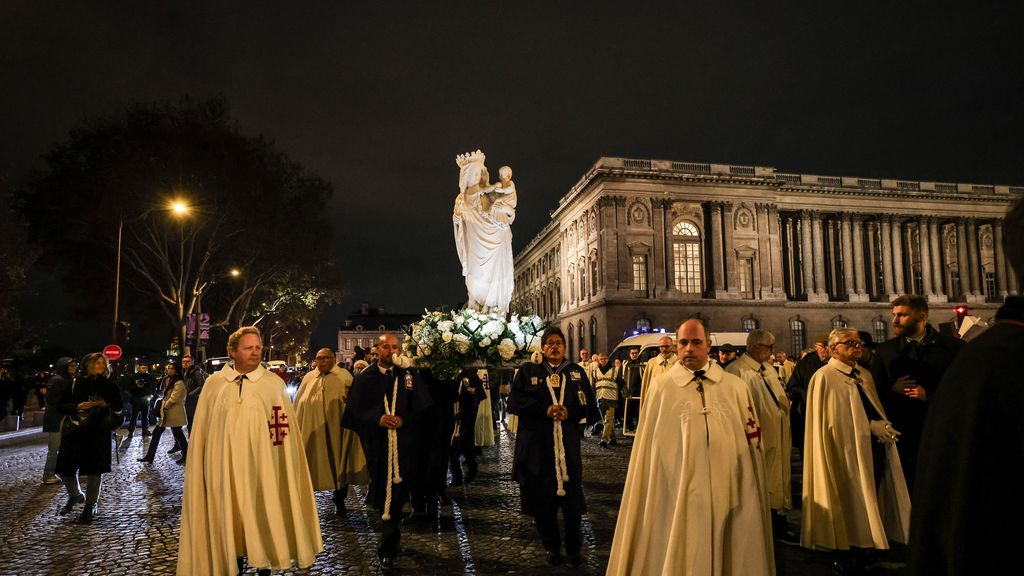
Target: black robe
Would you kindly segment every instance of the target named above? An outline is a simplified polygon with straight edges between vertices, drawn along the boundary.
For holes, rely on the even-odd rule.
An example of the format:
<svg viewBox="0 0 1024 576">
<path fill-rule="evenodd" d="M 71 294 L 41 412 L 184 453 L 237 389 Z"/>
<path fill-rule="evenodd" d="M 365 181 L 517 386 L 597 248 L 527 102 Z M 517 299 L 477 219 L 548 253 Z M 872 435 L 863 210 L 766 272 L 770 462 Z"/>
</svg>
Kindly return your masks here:
<svg viewBox="0 0 1024 576">
<path fill-rule="evenodd" d="M 597 421 L 598 414 L 593 393 L 585 372 L 579 365 L 567 361 L 551 371 L 565 375 L 566 386 L 564 404 L 568 411 L 568 418 L 561 424 L 569 480 L 564 483 L 565 497 L 557 496 L 557 486 L 553 437 L 553 420 L 546 415 L 547 410 L 553 403 L 546 383 L 551 365 L 527 363 L 522 366 L 513 381 L 508 401 L 508 411 L 518 416 L 518 424 L 512 474 L 520 487 L 522 513 L 533 516 L 548 511 L 560 504 L 565 512 L 586 513 L 586 506 L 582 485 L 581 428 L 577 423 L 585 418 L 591 424 Z"/>
<path fill-rule="evenodd" d="M 358 433 L 364 451 L 371 480 L 370 495 L 375 507 L 383 512 L 386 495 L 388 452 L 388 429 L 379 425 L 380 418 L 384 415 L 384 399 L 392 400 L 394 377 L 398 377 L 397 400 L 395 404 L 395 414 L 403 419 L 403 427 L 398 429 L 398 446 L 399 468 L 403 481 L 403 492 L 407 493 L 408 487 L 416 483 L 416 417 L 433 403 L 427 387 L 416 371 L 393 367 L 394 375 L 391 379 L 381 372 L 376 362 L 356 376 L 351 387 L 347 405 L 342 420 L 342 425 Z M 391 507 L 400 509 L 404 502 L 393 498 Z"/>
<path fill-rule="evenodd" d="M 415 466 L 417 474 L 410 487 L 414 510 L 424 513 L 437 504 L 439 495 L 447 488 L 449 442 L 453 427 L 451 381 L 437 379 L 429 369 L 420 371 L 420 375 L 427 388 L 432 404 L 417 415 L 415 423 Z"/>
<path fill-rule="evenodd" d="M 76 471 L 84 476 L 111 472 L 112 430 L 118 426 L 116 420 L 121 420 L 122 409 L 120 392 L 115 384 L 105 376 L 80 376 L 74 380 L 72 385 L 64 389 L 57 404 L 60 413 L 67 417 L 78 414 L 78 405 L 89 400 L 93 397 L 100 397 L 108 404 L 107 408 L 93 408 L 94 411 L 112 413 L 111 427 L 88 426 L 62 438 L 55 469 L 58 475 L 73 475 Z"/>
<path fill-rule="evenodd" d="M 1021 416 L 1021 407 L 1024 403 L 1024 373 L 1013 363 L 1024 355 L 1024 297 L 1010 297 L 997 314 L 997 323 L 966 345 L 946 371 L 926 417 L 920 448 L 912 513 L 908 573 L 915 576 L 1006 574 L 1020 573 L 1020 531 L 1017 526 L 1024 515 L 1024 477 L 1015 468 L 1024 460 L 1024 420 Z"/>
<path fill-rule="evenodd" d="M 453 454 L 463 454 L 472 455 L 475 450 L 475 428 L 479 405 L 487 396 L 482 381 L 477 374 L 477 369 L 471 368 L 462 371 L 451 385 L 451 393 L 453 402 L 450 404 L 453 417 L 459 420 L 459 437 L 451 437 L 451 450 Z"/>
</svg>

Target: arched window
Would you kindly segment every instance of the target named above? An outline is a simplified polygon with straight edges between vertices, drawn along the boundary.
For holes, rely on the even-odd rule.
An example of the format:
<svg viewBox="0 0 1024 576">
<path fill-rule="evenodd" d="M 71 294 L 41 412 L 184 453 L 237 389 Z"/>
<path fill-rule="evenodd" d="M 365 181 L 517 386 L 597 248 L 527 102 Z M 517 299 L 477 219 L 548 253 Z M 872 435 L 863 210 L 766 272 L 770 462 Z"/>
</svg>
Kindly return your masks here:
<svg viewBox="0 0 1024 576">
<path fill-rule="evenodd" d="M 701 276 L 700 237 L 699 231 L 695 224 L 687 221 L 681 221 L 673 226 L 673 264 L 675 284 L 677 290 L 686 293 L 701 293 Z"/>
<path fill-rule="evenodd" d="M 585 337 L 587 332 L 584 321 L 581 319 L 578 323 L 578 329 L 577 333 L 578 339 L 578 346 L 577 350 L 581 350 L 586 347 L 585 342 Z M 590 351 L 593 352 L 593 350 Z"/>
<path fill-rule="evenodd" d="M 598 286 L 598 256 L 596 250 L 590 253 L 590 286 L 592 295 L 596 295 Z"/>
<path fill-rule="evenodd" d="M 570 266 L 568 273 L 569 280 L 570 294 L 569 302 L 571 303 L 576 301 L 576 287 L 575 270 L 574 266 Z"/>
<path fill-rule="evenodd" d="M 598 344 L 597 343 L 597 336 L 598 326 L 596 317 L 591 317 L 590 322 L 590 335 L 589 342 L 590 348 L 592 353 L 596 353 Z"/>
<path fill-rule="evenodd" d="M 832 329 L 848 328 L 849 324 L 848 319 L 844 318 L 841 314 L 837 316 L 832 318 L 831 323 Z"/>
<path fill-rule="evenodd" d="M 798 318 L 791 319 L 790 324 L 792 353 L 796 359 L 799 359 L 799 354 L 804 348 L 806 343 L 805 334 L 805 326 L 804 322 Z"/>
<path fill-rule="evenodd" d="M 758 329 L 759 323 L 757 319 L 752 316 L 747 316 L 742 319 L 742 328 L 744 332 L 750 332 L 753 330 Z"/>
<path fill-rule="evenodd" d="M 587 264 L 585 258 L 581 257 L 578 270 L 580 292 L 580 301 L 584 300 L 587 294 Z"/>
<path fill-rule="evenodd" d="M 567 337 L 568 341 L 566 344 L 567 348 L 568 358 L 575 358 L 576 356 L 575 350 L 573 350 L 574 341 L 574 327 L 572 323 L 569 323 L 567 330 Z"/>
</svg>

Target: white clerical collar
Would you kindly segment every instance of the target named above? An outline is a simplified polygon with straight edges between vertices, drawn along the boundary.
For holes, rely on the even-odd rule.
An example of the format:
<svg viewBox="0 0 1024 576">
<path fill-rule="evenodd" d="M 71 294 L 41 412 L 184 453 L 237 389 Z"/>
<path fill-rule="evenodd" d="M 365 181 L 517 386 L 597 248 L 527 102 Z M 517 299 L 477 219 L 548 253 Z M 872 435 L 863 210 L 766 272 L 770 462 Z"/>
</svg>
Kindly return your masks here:
<svg viewBox="0 0 1024 576">
<path fill-rule="evenodd" d="M 715 374 L 714 370 L 717 366 L 710 360 L 699 370 L 703 370 L 703 377 L 716 382 L 717 378 L 713 375 Z M 675 365 L 680 367 L 684 372 L 684 377 L 687 382 L 694 379 L 696 371 L 691 370 L 680 361 L 677 361 Z M 719 366 L 718 368 L 719 372 L 721 369 Z"/>
<path fill-rule="evenodd" d="M 923 343 L 924 339 L 927 334 L 927 329 L 923 330 L 919 336 L 913 337 L 906 337 L 906 341 L 915 341 L 919 344 Z"/>
<path fill-rule="evenodd" d="M 246 379 L 253 382 L 257 381 L 265 375 L 267 371 L 262 365 L 258 365 L 257 368 L 244 375 L 245 375 Z M 227 365 L 222 370 L 226 379 L 231 380 L 235 380 L 240 373 L 234 367 L 234 365 Z"/>
<path fill-rule="evenodd" d="M 393 366 L 389 368 L 385 368 L 379 364 L 379 362 L 375 365 L 377 365 L 379 371 L 381 375 L 386 375 L 389 370 L 394 370 L 394 364 Z"/>
</svg>

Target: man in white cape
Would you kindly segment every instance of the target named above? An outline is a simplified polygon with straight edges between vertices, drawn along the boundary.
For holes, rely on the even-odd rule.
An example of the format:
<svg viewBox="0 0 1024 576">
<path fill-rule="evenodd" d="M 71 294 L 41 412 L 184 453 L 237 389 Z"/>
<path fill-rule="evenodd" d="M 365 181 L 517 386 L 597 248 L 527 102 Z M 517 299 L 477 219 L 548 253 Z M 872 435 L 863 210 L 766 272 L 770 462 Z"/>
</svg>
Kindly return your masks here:
<svg viewBox="0 0 1024 576">
<path fill-rule="evenodd" d="M 243 572 L 246 557 L 261 576 L 295 566 L 304 568 L 313 564 L 323 545 L 308 467 L 293 420 L 294 411 L 282 380 L 261 366 L 262 344 L 256 327 L 242 327 L 228 338 L 228 353 L 235 362 L 208 378 L 200 395 L 186 466 L 177 570 L 177 576 L 225 576 Z"/>
<path fill-rule="evenodd" d="M 635 438 L 607 570 L 608 575 L 642 575 L 760 576 L 774 574 L 774 561 L 764 483 L 759 428 L 748 389 L 742 381 L 707 359 L 710 351 L 709 332 L 699 319 L 691 319 L 681 324 L 677 337 L 678 362 L 666 373 L 654 380 L 646 394 Z"/>
<path fill-rule="evenodd" d="M 762 451 L 764 455 L 766 485 L 771 516 L 773 534 L 775 538 L 793 544 L 797 544 L 797 536 L 790 533 L 784 512 L 792 508 L 791 461 L 792 447 L 790 417 L 790 401 L 775 369 L 771 362 L 775 341 L 774 335 L 766 330 L 756 329 L 748 333 L 745 352 L 725 368 L 726 372 L 740 377 L 746 384 L 754 402 L 754 406 L 761 429 Z"/>
<path fill-rule="evenodd" d="M 315 369 L 304 376 L 296 395 L 295 405 L 298 427 L 309 468 L 314 490 L 332 490 L 337 515 L 345 514 L 345 501 L 349 484 L 368 484 L 369 478 L 366 461 L 357 435 L 352 431 L 340 425 L 354 377 L 346 370 L 337 366 L 334 352 L 326 348 L 318 351 L 315 358 Z"/>
<path fill-rule="evenodd" d="M 904 543 L 908 541 L 910 501 L 895 443 L 899 434 L 886 418 L 869 370 L 857 366 L 863 344 L 856 329 L 834 329 L 827 338 L 831 359 L 812 376 L 807 393 L 807 417 L 804 442 L 801 545 L 809 548 L 839 551 L 834 572 L 842 574 L 859 573 L 863 568 L 860 549 L 889 549 L 888 540 Z"/>
</svg>

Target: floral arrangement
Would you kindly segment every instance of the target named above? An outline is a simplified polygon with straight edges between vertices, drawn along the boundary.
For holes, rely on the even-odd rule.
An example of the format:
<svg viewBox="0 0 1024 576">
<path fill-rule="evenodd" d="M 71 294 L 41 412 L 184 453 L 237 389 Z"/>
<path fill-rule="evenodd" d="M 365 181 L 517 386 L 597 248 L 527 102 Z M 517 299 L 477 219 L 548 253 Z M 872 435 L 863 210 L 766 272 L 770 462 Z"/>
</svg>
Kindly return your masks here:
<svg viewBox="0 0 1024 576">
<path fill-rule="evenodd" d="M 475 365 L 495 366 L 512 363 L 529 358 L 531 354 L 541 349 L 541 339 L 546 326 L 539 316 L 531 315 L 483 313 L 468 309 L 456 311 L 425 311 L 422 320 L 412 325 L 403 344 L 404 353 L 413 358 L 418 366 L 431 368 L 436 376 L 445 379 L 455 378 L 465 367 Z"/>
</svg>

